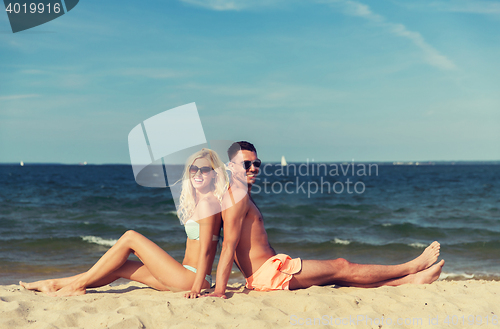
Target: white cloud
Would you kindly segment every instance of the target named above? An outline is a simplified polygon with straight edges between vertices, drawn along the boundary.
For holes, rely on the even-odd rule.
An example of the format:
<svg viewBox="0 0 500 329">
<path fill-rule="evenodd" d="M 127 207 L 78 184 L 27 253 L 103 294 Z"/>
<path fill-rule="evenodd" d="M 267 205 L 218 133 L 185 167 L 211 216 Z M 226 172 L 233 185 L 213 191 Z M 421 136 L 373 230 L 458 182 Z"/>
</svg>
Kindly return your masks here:
<svg viewBox="0 0 500 329">
<path fill-rule="evenodd" d="M 408 30 L 403 24 L 389 22 L 382 16 L 373 12 L 367 5 L 355 1 L 347 0 L 331 0 L 326 2 L 336 6 L 340 5 L 344 13 L 348 15 L 360 17 L 386 28 L 392 34 L 409 40 L 422 51 L 425 61 L 429 64 L 438 68 L 446 70 L 451 70 L 456 68 L 455 64 L 449 59 L 429 44 L 428 44 L 420 33 Z"/>
<path fill-rule="evenodd" d="M 412 41 L 415 45 L 421 49 L 424 55 L 424 59 L 430 64 L 441 69 L 451 70 L 456 68 L 455 64 L 449 59 L 434 48 L 426 42 L 420 33 L 407 30 L 405 26 L 401 24 L 397 24 L 389 23 L 388 26 L 390 28 L 391 32 L 398 36 L 406 38 Z"/>
<path fill-rule="evenodd" d="M 352 16 L 360 17 L 386 28 L 391 33 L 399 37 L 406 38 L 422 51 L 424 60 L 429 64 L 440 69 L 447 70 L 452 70 L 457 68 L 451 59 L 449 59 L 429 44 L 428 44 L 420 33 L 408 30 L 403 24 L 389 22 L 382 16 L 373 12 L 368 5 L 356 1 L 348 0 L 316 0 L 316 3 L 329 4 L 335 7 L 339 7 L 344 14 Z M 210 0 L 206 1 L 200 0 L 180 0 L 186 3 L 220 11 L 227 10 L 243 10 L 251 7 L 270 6 L 275 6 L 284 2 L 277 0 L 273 1 L 269 0 L 265 2 L 260 0 L 258 1 L 233 0 Z M 482 6 L 476 6 L 471 2 L 466 2 L 460 1 L 460 3 L 467 3 L 472 8 L 488 8 L 489 11 L 500 10 L 500 4 L 481 1 Z"/>
<path fill-rule="evenodd" d="M 343 12 L 349 15 L 363 17 L 370 20 L 374 22 L 381 23 L 385 21 L 384 17 L 380 15 L 374 13 L 370 10 L 369 6 L 364 4 L 353 1 L 347 0 L 332 0 L 331 3 L 338 3 L 344 5 Z"/>
<path fill-rule="evenodd" d="M 188 84 L 180 86 L 179 89 L 189 91 L 193 90 L 206 92 L 212 95 L 217 95 L 226 100 L 225 106 L 228 110 L 239 108 L 262 110 L 272 109 L 282 111 L 286 109 L 307 109 L 312 107 L 321 108 L 329 108 L 326 104 L 330 104 L 350 98 L 352 94 L 338 90 L 333 90 L 333 88 L 296 84 L 263 83 L 257 86 L 253 85 L 210 85 Z"/>
<path fill-rule="evenodd" d="M 246 8 L 245 7 L 244 3 L 242 3 L 236 4 L 235 1 L 219 0 L 212 0 L 208 1 L 198 0 L 182 0 L 183 2 L 198 6 L 220 11 L 231 10 L 240 10 L 244 8 Z"/>
<path fill-rule="evenodd" d="M 181 0 L 182 2 L 218 11 L 238 11 L 250 8 L 251 7 L 269 6 L 274 4 L 277 1 L 267 0 L 256 0 L 252 1 L 244 0 Z"/>
<path fill-rule="evenodd" d="M 0 96 L 0 101 L 4 101 L 17 100 L 31 98 L 41 96 L 37 94 L 21 94 L 19 95 L 14 95 Z"/>
<path fill-rule="evenodd" d="M 157 68 L 130 68 L 122 70 L 117 74 L 127 76 L 137 76 L 146 78 L 157 79 L 164 79 L 177 78 L 182 76 L 186 74 L 184 74 L 167 69 Z"/>
<path fill-rule="evenodd" d="M 442 11 L 455 12 L 496 15 L 500 14 L 500 2 L 487 1 L 473 0 L 475 1 L 465 0 L 455 0 L 451 2 L 439 1 L 431 2 L 430 6 Z"/>
<path fill-rule="evenodd" d="M 43 74 L 47 74 L 47 72 L 42 70 L 34 69 L 28 69 L 20 71 L 20 73 L 25 74 L 36 75 Z"/>
</svg>

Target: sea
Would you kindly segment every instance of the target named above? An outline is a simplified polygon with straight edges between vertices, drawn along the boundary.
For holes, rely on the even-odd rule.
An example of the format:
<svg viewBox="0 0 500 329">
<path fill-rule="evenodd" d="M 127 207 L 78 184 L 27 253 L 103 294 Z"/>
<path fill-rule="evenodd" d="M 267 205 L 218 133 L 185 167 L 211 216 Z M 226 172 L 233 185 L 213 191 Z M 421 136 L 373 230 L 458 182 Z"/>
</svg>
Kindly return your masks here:
<svg viewBox="0 0 500 329">
<path fill-rule="evenodd" d="M 317 163 L 309 161 L 302 163 L 291 163 L 285 166 L 277 163 L 263 164 L 252 191 L 252 198 L 262 212 L 269 240 L 276 252 L 306 259 L 330 259 L 342 257 L 352 262 L 385 265 L 403 263 L 417 256 L 433 241 L 441 242 L 441 258 L 446 260 L 441 279 L 446 280 L 483 279 L 500 281 L 500 163 L 457 162 L 453 163 Z M 91 165 L 27 164 L 0 164 L 0 284 L 4 285 L 76 274 L 87 270 L 128 230 L 138 231 L 156 243 L 177 260 L 182 261 L 187 237 L 176 214 L 175 205 L 169 188 L 149 188 L 136 184 L 131 165 Z M 230 282 L 244 282 L 243 276 L 234 266 Z M 212 270 L 216 270 L 218 256 Z"/>
</svg>

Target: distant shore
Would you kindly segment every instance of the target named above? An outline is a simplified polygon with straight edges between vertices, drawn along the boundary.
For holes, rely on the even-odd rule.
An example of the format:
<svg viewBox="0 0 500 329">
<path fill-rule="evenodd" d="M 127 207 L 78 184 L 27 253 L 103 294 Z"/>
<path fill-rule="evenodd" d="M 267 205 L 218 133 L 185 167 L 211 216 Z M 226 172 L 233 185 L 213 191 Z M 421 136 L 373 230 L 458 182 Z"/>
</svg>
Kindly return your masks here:
<svg viewBox="0 0 500 329">
<path fill-rule="evenodd" d="M 353 162 L 357 164 L 397 165 L 500 165 L 500 160 L 453 160 L 449 161 L 437 160 L 415 160 L 403 161 L 399 160 L 389 161 L 371 161 L 367 160 L 359 161 L 356 160 L 352 161 L 317 161 L 306 159 L 306 161 L 288 161 L 288 165 L 295 165 L 307 163 L 312 164 L 347 164 Z M 128 163 L 89 163 L 85 162 L 81 163 L 61 163 L 39 162 L 27 162 L 23 161 L 23 166 L 132 166 Z M 21 166 L 20 162 L 0 162 L 0 166 Z M 278 161 L 264 161 L 264 163 L 273 164 L 282 164 Z"/>
</svg>

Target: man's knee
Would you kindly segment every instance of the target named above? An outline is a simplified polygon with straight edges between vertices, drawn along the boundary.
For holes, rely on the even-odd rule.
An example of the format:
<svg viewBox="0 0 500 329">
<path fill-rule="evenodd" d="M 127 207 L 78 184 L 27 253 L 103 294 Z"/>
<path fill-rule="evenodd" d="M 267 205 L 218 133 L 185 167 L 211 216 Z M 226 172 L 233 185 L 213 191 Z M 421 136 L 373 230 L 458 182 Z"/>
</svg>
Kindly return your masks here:
<svg viewBox="0 0 500 329">
<path fill-rule="evenodd" d="M 350 268 L 352 264 L 352 263 L 343 258 L 339 258 L 330 261 L 331 267 L 332 265 L 334 275 L 337 280 L 341 280 L 345 278 L 346 274 L 347 276 L 350 271 Z"/>
<path fill-rule="evenodd" d="M 343 269 L 348 267 L 351 263 L 345 259 L 343 258 L 336 258 L 338 259 L 331 260 L 332 265 L 336 267 L 338 269 Z"/>
</svg>

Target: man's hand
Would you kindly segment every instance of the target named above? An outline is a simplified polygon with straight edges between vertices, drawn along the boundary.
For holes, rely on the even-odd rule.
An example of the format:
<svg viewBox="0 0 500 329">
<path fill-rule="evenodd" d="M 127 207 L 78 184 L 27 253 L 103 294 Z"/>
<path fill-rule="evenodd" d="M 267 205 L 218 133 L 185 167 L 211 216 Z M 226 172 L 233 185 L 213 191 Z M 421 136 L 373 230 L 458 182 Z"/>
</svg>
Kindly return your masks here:
<svg viewBox="0 0 500 329">
<path fill-rule="evenodd" d="M 193 291 L 191 291 L 187 293 L 183 296 L 186 298 L 190 299 L 194 299 L 200 297 L 200 293 Z"/>
<path fill-rule="evenodd" d="M 225 299 L 227 299 L 227 296 L 223 293 L 218 293 L 215 292 L 201 296 L 204 297 L 219 297 Z"/>
</svg>

